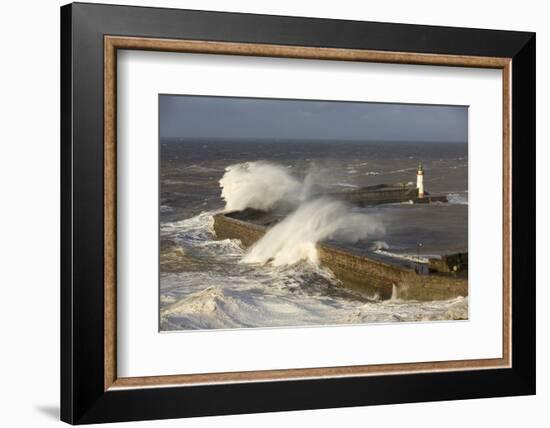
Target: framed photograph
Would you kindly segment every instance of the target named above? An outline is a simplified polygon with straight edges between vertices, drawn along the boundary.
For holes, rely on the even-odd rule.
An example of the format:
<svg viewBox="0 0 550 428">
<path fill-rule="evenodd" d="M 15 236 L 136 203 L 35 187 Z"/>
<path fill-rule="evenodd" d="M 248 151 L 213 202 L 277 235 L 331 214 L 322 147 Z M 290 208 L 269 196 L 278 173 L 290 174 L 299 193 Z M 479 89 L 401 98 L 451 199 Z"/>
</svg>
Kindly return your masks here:
<svg viewBox="0 0 550 428">
<path fill-rule="evenodd" d="M 535 394 L 535 37 L 533 33 L 75 3 L 61 8 L 61 190 L 62 194 L 61 335 L 61 420 L 75 424 Z"/>
</svg>

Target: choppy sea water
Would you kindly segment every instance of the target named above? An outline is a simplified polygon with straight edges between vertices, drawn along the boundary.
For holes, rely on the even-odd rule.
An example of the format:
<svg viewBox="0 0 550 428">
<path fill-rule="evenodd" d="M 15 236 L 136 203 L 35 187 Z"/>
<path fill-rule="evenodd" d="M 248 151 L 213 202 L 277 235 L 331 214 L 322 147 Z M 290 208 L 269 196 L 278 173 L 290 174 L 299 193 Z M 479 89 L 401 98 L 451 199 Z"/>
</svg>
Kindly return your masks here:
<svg viewBox="0 0 550 428">
<path fill-rule="evenodd" d="M 425 170 L 425 187 L 429 192 L 449 194 L 449 202 L 428 205 L 394 204 L 359 210 L 368 214 L 377 214 L 384 219 L 384 236 L 367 237 L 359 242 L 342 244 L 363 252 L 383 252 L 385 256 L 400 258 L 427 256 L 467 250 L 467 144 L 445 144 L 286 143 L 252 142 L 185 142 L 163 141 L 161 145 L 161 187 L 160 226 L 161 246 L 160 313 L 161 330 L 211 329 L 350 324 L 376 322 L 466 319 L 468 315 L 468 298 L 458 298 L 447 301 L 421 302 L 367 299 L 342 287 L 329 271 L 311 262 L 303 261 L 289 265 L 243 263 L 246 253 L 237 240 L 215 240 L 212 215 L 224 209 L 219 182 L 228 166 L 244 162 L 269 161 L 285 167 L 294 176 L 301 178 L 314 166 L 323 172 L 323 184 L 333 189 L 355 188 L 382 183 L 407 183 L 415 180 L 415 172 L 419 161 L 423 162 Z"/>
</svg>

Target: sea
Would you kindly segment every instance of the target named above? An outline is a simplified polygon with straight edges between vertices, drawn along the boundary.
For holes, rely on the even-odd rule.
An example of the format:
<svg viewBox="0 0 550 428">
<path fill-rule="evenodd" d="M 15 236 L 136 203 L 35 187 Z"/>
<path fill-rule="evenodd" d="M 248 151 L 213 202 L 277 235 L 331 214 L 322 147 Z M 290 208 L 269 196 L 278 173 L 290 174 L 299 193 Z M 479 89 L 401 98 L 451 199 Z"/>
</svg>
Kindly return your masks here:
<svg viewBox="0 0 550 428">
<path fill-rule="evenodd" d="M 381 300 L 374 296 L 366 297 L 343 287 L 330 271 L 315 261 L 315 242 L 331 242 L 353 251 L 402 262 L 410 259 L 422 264 L 430 258 L 468 250 L 468 145 L 459 143 L 299 141 L 225 141 L 160 139 L 160 276 L 160 331 L 341 325 L 380 322 L 409 322 L 463 320 L 468 318 L 468 297 L 459 297 L 445 301 L 421 301 Z M 282 206 L 287 214 L 282 228 L 275 235 L 249 249 L 243 249 L 238 240 L 217 240 L 213 228 L 213 215 L 226 210 L 247 208 L 276 209 Z M 445 194 L 449 202 L 414 204 L 408 201 L 365 208 L 345 206 L 331 199 L 329 195 L 378 184 L 415 185 L 419 162 L 424 169 L 424 189 L 431 194 Z"/>
</svg>

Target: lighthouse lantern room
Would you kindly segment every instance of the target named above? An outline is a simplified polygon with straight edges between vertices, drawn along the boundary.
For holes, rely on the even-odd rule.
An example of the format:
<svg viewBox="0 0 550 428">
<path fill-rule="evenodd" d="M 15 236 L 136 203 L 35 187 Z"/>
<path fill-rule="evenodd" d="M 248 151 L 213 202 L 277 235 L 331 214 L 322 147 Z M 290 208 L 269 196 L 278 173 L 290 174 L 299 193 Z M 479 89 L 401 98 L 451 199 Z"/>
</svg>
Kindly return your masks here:
<svg viewBox="0 0 550 428">
<path fill-rule="evenodd" d="M 423 176 L 424 176 L 422 163 L 420 162 L 418 167 L 417 174 L 417 181 L 418 197 L 423 199 L 424 195 Z"/>
</svg>

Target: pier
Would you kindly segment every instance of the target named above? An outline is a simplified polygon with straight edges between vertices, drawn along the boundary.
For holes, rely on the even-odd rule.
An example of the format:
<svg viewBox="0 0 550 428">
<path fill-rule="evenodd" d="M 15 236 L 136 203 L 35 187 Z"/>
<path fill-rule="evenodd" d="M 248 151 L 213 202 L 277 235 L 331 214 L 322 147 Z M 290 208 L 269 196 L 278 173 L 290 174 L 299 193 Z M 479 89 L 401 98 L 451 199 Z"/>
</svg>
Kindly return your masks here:
<svg viewBox="0 0 550 428">
<path fill-rule="evenodd" d="M 328 243 L 317 243 L 318 258 L 321 265 L 331 270 L 337 279 L 341 281 L 342 285 L 370 298 L 387 299 L 420 300 L 418 301 L 444 300 L 468 295 L 467 262 L 467 254 L 448 256 L 430 262 L 426 273 L 421 273 L 416 269 L 397 263 L 392 263 L 340 248 Z M 218 239 L 238 239 L 244 248 L 249 247 L 262 238 L 270 226 L 279 220 L 267 213 L 255 209 L 214 215 L 214 229 Z"/>
</svg>

